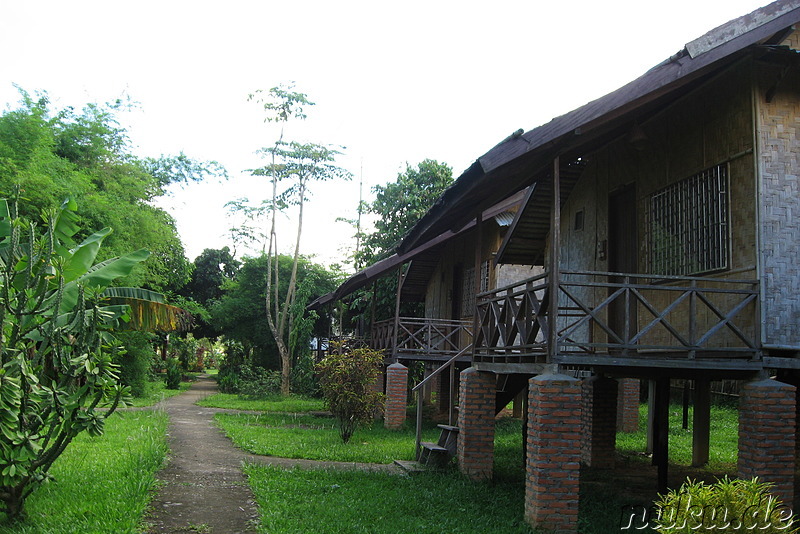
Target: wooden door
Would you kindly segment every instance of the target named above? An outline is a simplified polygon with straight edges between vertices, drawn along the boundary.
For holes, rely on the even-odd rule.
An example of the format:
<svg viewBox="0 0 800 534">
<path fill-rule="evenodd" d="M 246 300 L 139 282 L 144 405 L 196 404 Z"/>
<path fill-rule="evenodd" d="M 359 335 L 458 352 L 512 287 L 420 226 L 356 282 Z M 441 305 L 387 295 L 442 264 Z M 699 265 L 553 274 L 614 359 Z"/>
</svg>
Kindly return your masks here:
<svg viewBox="0 0 800 534">
<path fill-rule="evenodd" d="M 636 273 L 638 269 L 638 242 L 635 186 L 630 184 L 610 193 L 608 203 L 608 268 L 610 272 L 623 273 Z M 608 314 L 609 328 L 622 337 L 624 336 L 625 322 L 629 322 L 629 333 L 636 332 L 636 307 L 635 302 L 631 297 L 626 314 L 625 297 L 621 295 L 609 305 Z M 618 283 L 624 282 L 624 277 L 616 276 L 610 278 L 609 282 Z M 617 288 L 609 288 L 609 294 L 614 292 Z"/>
</svg>

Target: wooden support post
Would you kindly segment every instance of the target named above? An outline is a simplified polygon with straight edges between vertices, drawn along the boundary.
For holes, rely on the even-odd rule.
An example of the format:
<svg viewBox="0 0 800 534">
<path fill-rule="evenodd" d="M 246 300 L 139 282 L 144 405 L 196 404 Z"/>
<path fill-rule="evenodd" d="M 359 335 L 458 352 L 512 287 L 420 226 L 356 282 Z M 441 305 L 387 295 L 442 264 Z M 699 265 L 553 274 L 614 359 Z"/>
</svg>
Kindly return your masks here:
<svg viewBox="0 0 800 534">
<path fill-rule="evenodd" d="M 483 255 L 483 249 L 482 236 L 483 226 L 482 213 L 477 213 L 475 229 L 476 234 L 475 238 L 474 275 L 474 291 L 475 293 L 474 306 L 472 310 L 470 310 L 473 316 L 473 332 L 477 332 L 478 325 L 477 302 L 477 294 L 481 292 L 481 271 Z"/>
<path fill-rule="evenodd" d="M 653 465 L 657 466 L 658 470 L 658 492 L 664 494 L 667 492 L 668 484 L 668 461 L 669 403 L 670 383 L 669 378 L 660 378 L 656 380 L 655 395 L 654 432 Z"/>
<path fill-rule="evenodd" d="M 688 427 L 689 416 L 690 394 L 690 381 L 686 378 L 683 385 L 682 400 L 682 429 L 687 431 Z"/>
<path fill-rule="evenodd" d="M 561 220 L 560 191 L 560 159 L 557 155 L 553 162 L 551 218 L 550 223 L 550 234 L 551 238 L 550 249 L 550 260 L 548 281 L 549 305 L 549 321 L 547 354 L 548 362 L 552 362 L 558 353 L 558 317 L 559 309 L 558 304 L 560 256 L 560 224 Z"/>
<path fill-rule="evenodd" d="M 404 278 L 403 275 L 403 265 L 401 264 L 398 269 L 398 275 L 396 299 L 394 322 L 394 326 L 392 336 L 392 361 L 397 362 L 397 341 L 399 332 L 400 314 L 401 292 Z"/>
<path fill-rule="evenodd" d="M 696 467 L 700 467 L 706 464 L 709 459 L 710 429 L 710 404 L 711 406 L 710 381 L 707 379 L 695 380 L 694 410 L 693 419 L 693 449 L 692 466 Z"/>
<path fill-rule="evenodd" d="M 654 450 L 654 428 L 655 406 L 655 394 L 656 384 L 655 380 L 648 380 L 648 400 L 647 423 L 646 435 L 647 439 L 646 444 L 646 454 L 652 454 Z"/>
</svg>

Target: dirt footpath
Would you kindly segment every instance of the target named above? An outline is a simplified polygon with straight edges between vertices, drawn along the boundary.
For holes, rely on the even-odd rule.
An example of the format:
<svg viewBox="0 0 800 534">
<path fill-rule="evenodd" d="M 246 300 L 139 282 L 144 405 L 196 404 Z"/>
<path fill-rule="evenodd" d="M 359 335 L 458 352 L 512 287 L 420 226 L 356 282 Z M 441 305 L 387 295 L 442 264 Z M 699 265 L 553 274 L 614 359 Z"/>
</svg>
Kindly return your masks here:
<svg viewBox="0 0 800 534">
<path fill-rule="evenodd" d="M 253 495 L 241 470 L 241 464 L 247 455 L 233 446 L 231 442 L 213 423 L 213 415 L 218 411 L 193 405 L 200 399 L 216 392 L 216 381 L 202 376 L 186 393 L 167 399 L 161 404 L 169 416 L 168 439 L 170 450 L 169 464 L 158 474 L 161 485 L 151 504 L 151 512 L 145 520 L 151 533 L 197 532 L 234 534 L 256 532 L 258 512 Z"/>
<path fill-rule="evenodd" d="M 314 469 L 354 469 L 402 474 L 402 470 L 396 465 L 331 462 L 279 458 L 249 454 L 235 447 L 212 420 L 215 413 L 233 411 L 195 406 L 195 402 L 217 391 L 216 381 L 204 375 L 198 379 L 187 392 L 165 400 L 159 405 L 169 414 L 168 440 L 170 451 L 169 463 L 158 475 L 161 485 L 151 504 L 151 511 L 145 519 L 150 534 L 192 532 L 227 534 L 255 533 L 258 522 L 258 509 L 241 468 L 243 462 L 289 468 Z"/>
</svg>

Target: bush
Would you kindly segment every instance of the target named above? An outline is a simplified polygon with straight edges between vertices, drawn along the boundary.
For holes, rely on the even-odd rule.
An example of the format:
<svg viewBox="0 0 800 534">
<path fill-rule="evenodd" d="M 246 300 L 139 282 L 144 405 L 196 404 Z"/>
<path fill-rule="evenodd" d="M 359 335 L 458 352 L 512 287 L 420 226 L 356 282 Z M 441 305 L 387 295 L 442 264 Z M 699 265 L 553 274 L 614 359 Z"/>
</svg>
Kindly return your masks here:
<svg viewBox="0 0 800 534">
<path fill-rule="evenodd" d="M 656 502 L 655 531 L 664 534 L 676 534 L 704 532 L 726 533 L 743 532 L 757 532 L 769 534 L 786 533 L 795 533 L 799 530 L 793 527 L 794 523 L 792 511 L 769 493 L 772 485 L 756 480 L 730 480 L 726 477 L 710 485 L 689 480 L 678 490 L 672 490 Z"/>
<path fill-rule="evenodd" d="M 171 358 L 167 361 L 166 370 L 166 375 L 165 380 L 167 389 L 179 389 L 183 374 L 179 360 L 176 358 Z"/>
<path fill-rule="evenodd" d="M 236 393 L 243 399 L 254 400 L 267 398 L 280 393 L 281 381 L 281 375 L 279 371 L 273 370 L 269 370 L 259 367 L 252 367 L 248 365 L 243 365 L 240 369 Z"/>
<path fill-rule="evenodd" d="M 291 388 L 292 392 L 300 395 L 311 397 L 319 397 L 321 394 L 315 371 L 315 364 L 313 355 L 310 350 L 300 356 L 291 371 Z"/>
<path fill-rule="evenodd" d="M 380 367 L 384 358 L 383 353 L 369 348 L 347 349 L 339 346 L 333 348 L 330 354 L 317 364 L 320 385 L 329 408 L 338 422 L 342 442 L 347 443 L 359 425 L 370 423 L 383 400 L 383 395 L 375 390 L 374 386 L 380 373 Z"/>
<path fill-rule="evenodd" d="M 145 332 L 131 331 L 122 331 L 115 335 L 125 349 L 116 353 L 114 361 L 119 367 L 120 383 L 131 387 L 131 394 L 135 397 L 141 397 L 145 395 L 146 385 L 151 377 L 151 370 L 155 354 L 152 342 L 153 335 Z"/>
</svg>

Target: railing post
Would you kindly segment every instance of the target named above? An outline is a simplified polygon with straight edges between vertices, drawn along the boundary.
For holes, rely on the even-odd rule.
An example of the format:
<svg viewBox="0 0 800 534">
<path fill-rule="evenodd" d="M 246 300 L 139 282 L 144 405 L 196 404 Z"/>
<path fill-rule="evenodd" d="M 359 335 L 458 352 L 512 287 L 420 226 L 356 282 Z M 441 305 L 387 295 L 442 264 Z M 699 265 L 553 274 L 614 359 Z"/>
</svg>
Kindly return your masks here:
<svg viewBox="0 0 800 534">
<path fill-rule="evenodd" d="M 631 323 L 633 319 L 631 311 L 631 307 L 630 288 L 631 280 L 630 276 L 626 276 L 623 278 L 624 290 L 624 306 L 623 337 L 624 347 L 621 354 L 626 357 L 629 353 L 629 349 L 628 347 L 631 337 Z"/>
<path fill-rule="evenodd" d="M 694 359 L 696 355 L 696 351 L 694 348 L 697 342 L 696 323 L 697 317 L 697 281 L 693 279 L 690 282 L 691 291 L 689 298 L 689 337 L 690 349 L 688 352 L 688 359 Z"/>
</svg>

